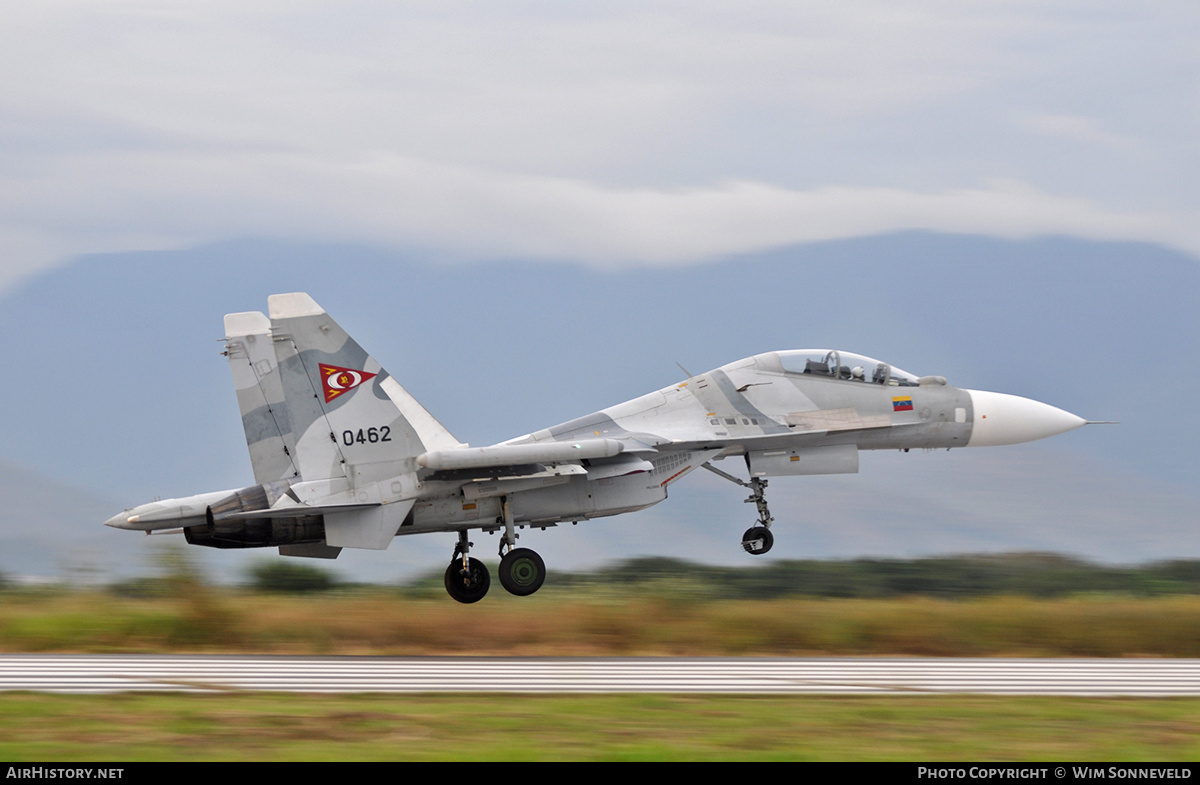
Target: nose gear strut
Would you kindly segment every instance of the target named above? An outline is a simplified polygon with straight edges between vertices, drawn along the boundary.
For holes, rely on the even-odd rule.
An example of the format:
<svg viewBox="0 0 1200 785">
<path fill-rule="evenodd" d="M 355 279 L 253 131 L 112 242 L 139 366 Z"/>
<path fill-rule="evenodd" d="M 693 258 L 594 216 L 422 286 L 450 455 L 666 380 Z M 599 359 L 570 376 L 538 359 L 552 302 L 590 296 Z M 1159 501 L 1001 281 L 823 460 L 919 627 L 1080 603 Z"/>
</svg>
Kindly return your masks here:
<svg viewBox="0 0 1200 785">
<path fill-rule="evenodd" d="M 755 504 L 758 514 L 757 524 L 744 532 L 741 543 L 746 552 L 755 555 L 764 554 L 772 548 L 774 539 L 769 527 L 774 520 L 770 513 L 764 493 L 769 481 L 758 477 L 753 477 L 747 482 L 714 467 L 709 463 L 703 463 L 702 467 L 740 486 L 751 489 L 751 495 L 743 502 Z"/>
</svg>

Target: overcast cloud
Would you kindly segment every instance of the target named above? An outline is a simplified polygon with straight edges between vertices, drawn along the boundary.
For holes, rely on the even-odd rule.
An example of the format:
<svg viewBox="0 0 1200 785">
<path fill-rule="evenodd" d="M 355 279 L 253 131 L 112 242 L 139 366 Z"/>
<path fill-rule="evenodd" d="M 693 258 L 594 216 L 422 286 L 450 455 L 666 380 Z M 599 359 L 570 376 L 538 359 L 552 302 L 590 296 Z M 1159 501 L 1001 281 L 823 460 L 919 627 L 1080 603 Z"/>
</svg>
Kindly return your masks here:
<svg viewBox="0 0 1200 785">
<path fill-rule="evenodd" d="M 598 8 L 552 3 L 373 3 L 93 2 L 6 3 L 0 39 L 0 289 L 29 273 L 83 252 L 175 247 L 246 235 L 428 246 L 465 256 L 575 259 L 598 265 L 681 263 L 786 243 L 914 228 L 1014 237 L 1055 233 L 1102 239 L 1149 239 L 1200 254 L 1200 8 L 1193 3 L 1041 2 L 954 3 L 607 3 Z"/>
</svg>

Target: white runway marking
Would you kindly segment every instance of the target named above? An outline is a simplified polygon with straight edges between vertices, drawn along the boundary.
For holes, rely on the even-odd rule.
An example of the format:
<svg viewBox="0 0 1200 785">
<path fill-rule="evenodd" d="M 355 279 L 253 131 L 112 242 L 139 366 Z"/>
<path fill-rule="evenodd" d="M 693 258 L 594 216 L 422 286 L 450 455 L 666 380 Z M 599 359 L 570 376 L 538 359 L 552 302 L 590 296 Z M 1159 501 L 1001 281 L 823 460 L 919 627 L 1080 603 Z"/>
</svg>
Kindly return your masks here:
<svg viewBox="0 0 1200 785">
<path fill-rule="evenodd" d="M 817 694 L 977 694 L 1105 696 L 1200 696 L 1200 659 L 1009 659 L 851 658 L 417 658 L 139 655 L 4 655 L 0 657 L 0 692 L 17 690 L 72 693 L 98 693 L 136 691 L 271 691 L 321 693 L 377 692 L 666 693 Z"/>
</svg>

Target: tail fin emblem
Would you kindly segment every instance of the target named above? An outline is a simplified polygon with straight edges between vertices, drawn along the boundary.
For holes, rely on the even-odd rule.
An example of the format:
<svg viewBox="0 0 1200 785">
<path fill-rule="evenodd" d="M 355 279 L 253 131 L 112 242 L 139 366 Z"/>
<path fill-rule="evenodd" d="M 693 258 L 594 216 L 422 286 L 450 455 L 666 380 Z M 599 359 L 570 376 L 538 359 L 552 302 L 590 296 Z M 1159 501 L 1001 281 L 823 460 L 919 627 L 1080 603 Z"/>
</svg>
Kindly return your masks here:
<svg viewBox="0 0 1200 785">
<path fill-rule="evenodd" d="M 344 393 L 375 377 L 377 374 L 341 367 L 319 364 L 319 367 L 323 382 L 325 401 L 327 403 Z"/>
</svg>

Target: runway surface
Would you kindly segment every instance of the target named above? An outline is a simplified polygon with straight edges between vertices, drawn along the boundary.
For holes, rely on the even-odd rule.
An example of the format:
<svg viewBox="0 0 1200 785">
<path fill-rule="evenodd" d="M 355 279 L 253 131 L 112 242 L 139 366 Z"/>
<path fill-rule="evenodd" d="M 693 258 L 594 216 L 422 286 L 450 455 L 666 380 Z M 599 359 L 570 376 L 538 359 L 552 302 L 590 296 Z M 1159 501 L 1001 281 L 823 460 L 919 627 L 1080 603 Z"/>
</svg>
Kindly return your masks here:
<svg viewBox="0 0 1200 785">
<path fill-rule="evenodd" d="M 1200 696 L 1200 659 L 1136 659 L 747 658 L 422 658 L 124 655 L 4 655 L 0 657 L 0 692 L 17 690 L 70 693 L 105 693 L 135 691 L 224 692 L 231 691 L 272 691 L 318 693 L 378 692 L 667 693 L 821 694 L 953 694 L 1112 696 Z"/>
</svg>

